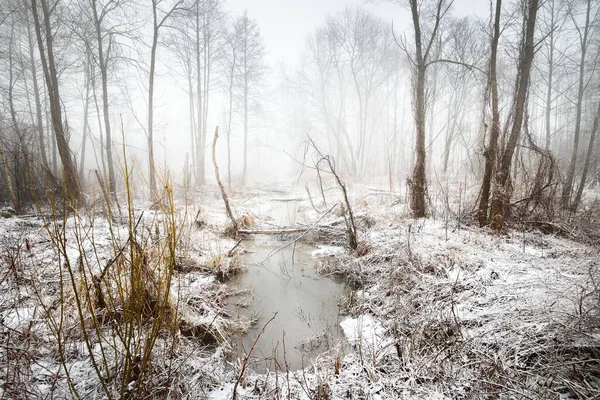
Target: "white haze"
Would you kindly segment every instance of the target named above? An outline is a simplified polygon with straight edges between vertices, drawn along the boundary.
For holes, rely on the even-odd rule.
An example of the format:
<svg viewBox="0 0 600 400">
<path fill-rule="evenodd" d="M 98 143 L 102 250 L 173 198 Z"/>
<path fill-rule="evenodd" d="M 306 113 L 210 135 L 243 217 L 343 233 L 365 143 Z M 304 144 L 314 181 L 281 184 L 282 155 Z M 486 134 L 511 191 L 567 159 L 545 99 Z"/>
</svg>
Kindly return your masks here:
<svg viewBox="0 0 600 400">
<path fill-rule="evenodd" d="M 303 143 L 307 134 L 316 135 L 300 122 L 306 107 L 287 92 L 286 76 L 292 77 L 304 55 L 308 38 L 331 17 L 350 7 L 363 7 L 388 25 L 391 32 L 393 24 L 396 35 L 412 38 L 410 14 L 406 7 L 390 2 L 365 2 L 357 0 L 315 0 L 305 1 L 283 0 L 230 0 L 223 3 L 230 21 L 247 10 L 249 17 L 256 20 L 265 44 L 265 60 L 268 70 L 262 82 L 261 97 L 261 112 L 253 118 L 250 125 L 248 163 L 250 183 L 292 180 L 297 175 L 300 165 L 289 156 L 301 157 Z M 164 44 L 158 48 L 155 90 L 155 162 L 159 170 L 169 170 L 177 182 L 181 180 L 186 161 L 190 163 L 190 129 L 188 96 L 185 90 L 186 80 L 181 71 L 180 62 Z M 141 171 L 147 171 L 147 145 L 145 131 L 147 124 L 147 76 L 125 66 L 120 66 L 117 78 L 110 81 L 111 120 L 114 130 L 113 140 L 118 164 L 122 165 L 121 117 L 128 155 Z M 213 181 L 210 147 L 215 126 L 220 125 L 222 133 L 217 152 L 218 163 L 224 168 L 226 161 L 223 127 L 225 118 L 226 99 L 216 80 L 212 85 L 207 127 L 206 178 Z M 66 104 L 70 122 L 72 148 L 77 151 L 81 146 L 82 115 L 81 95 Z M 242 162 L 243 128 L 239 114 L 234 120 L 232 131 L 232 174 L 235 178 L 241 174 Z M 453 9 L 454 16 L 479 16 L 485 18 L 490 9 L 487 2 L 479 0 L 457 0 Z M 97 166 L 92 149 L 88 145 L 86 168 L 93 169 Z M 410 121 L 410 91 L 405 90 L 404 113 Z M 93 134 L 98 135 L 97 116 L 92 107 L 90 121 Z M 407 154 L 412 152 L 409 137 L 401 140 Z M 398 180 L 402 182 L 409 172 L 408 162 Z M 83 81 L 66 84 L 82 90 Z M 148 59 L 136 59 L 138 63 L 147 64 Z M 148 57 L 148 51 L 141 51 L 142 57 Z M 405 85 L 411 84 L 407 75 Z M 386 172 L 380 167 L 380 176 Z M 412 131 L 403 134 L 412 136 Z"/>
</svg>

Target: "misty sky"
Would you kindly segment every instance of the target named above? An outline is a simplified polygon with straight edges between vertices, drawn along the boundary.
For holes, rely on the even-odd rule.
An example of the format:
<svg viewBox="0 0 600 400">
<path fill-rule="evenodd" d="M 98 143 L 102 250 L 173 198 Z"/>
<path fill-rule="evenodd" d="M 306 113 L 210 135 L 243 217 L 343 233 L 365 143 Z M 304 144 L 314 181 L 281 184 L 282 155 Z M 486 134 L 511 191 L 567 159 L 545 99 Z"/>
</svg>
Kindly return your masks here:
<svg viewBox="0 0 600 400">
<path fill-rule="evenodd" d="M 410 21 L 410 15 L 407 9 L 392 2 L 380 1 L 342 0 L 226 0 L 225 7 L 240 15 L 246 8 L 251 17 L 256 19 L 263 35 L 266 44 L 268 61 L 271 66 L 276 67 L 283 63 L 287 65 L 294 64 L 303 50 L 306 38 L 322 25 L 328 16 L 338 12 L 349 6 L 363 5 L 376 14 L 391 24 L 393 20 L 398 32 L 402 31 Z M 485 15 L 489 9 L 489 3 L 485 0 L 455 0 L 454 7 L 454 15 L 461 15 L 474 14 Z M 404 3 L 400 0 L 396 3 Z"/>
</svg>

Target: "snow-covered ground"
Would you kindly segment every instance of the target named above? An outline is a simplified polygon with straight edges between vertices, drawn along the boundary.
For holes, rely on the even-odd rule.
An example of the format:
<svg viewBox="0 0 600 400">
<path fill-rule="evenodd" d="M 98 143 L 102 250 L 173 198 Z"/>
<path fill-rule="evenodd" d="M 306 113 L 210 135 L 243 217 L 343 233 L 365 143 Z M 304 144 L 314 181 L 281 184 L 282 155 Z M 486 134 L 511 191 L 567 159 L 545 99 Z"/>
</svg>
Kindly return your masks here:
<svg viewBox="0 0 600 400">
<path fill-rule="evenodd" d="M 229 289 L 219 281 L 236 261 L 226 255 L 237 243 L 222 236 L 227 222 L 219 196 L 213 190 L 199 195 L 186 209 L 179 204 L 177 214 L 182 230 L 176 273 L 171 283 L 173 300 L 182 319 L 190 326 L 208 326 L 218 342 L 207 347 L 195 336 L 178 334 L 176 347 L 167 339 L 157 341 L 147 384 L 155 383 L 160 397 L 230 399 L 237 383 L 237 398 L 275 399 L 300 398 L 311 399 L 348 398 L 363 399 L 596 398 L 600 393 L 600 260 L 599 249 L 564 237 L 515 231 L 500 235 L 457 222 L 455 216 L 413 220 L 401 198 L 359 187 L 353 194 L 354 211 L 359 228 L 360 256 L 343 249 L 344 235 L 343 221 L 338 208 L 322 217 L 339 198 L 335 191 L 327 192 L 327 205 L 312 206 L 308 200 L 300 200 L 295 218 L 309 226 L 317 221 L 328 229 L 303 237 L 316 246 L 311 256 L 319 260 L 321 274 L 342 274 L 349 281 L 341 327 L 347 340 L 317 358 L 313 366 L 299 371 L 274 371 L 261 375 L 246 369 L 240 377 L 243 360 L 228 360 L 228 337 L 236 327 L 224 308 Z M 49 228 L 63 230 L 66 246 L 61 253 L 48 235 L 48 222 L 33 216 L 0 217 L 0 247 L 4 271 L 0 279 L 0 390 L 4 398 L 68 397 L 70 384 L 84 396 L 102 398 L 102 388 L 89 355 L 101 353 L 101 346 L 87 348 L 77 316 L 66 317 L 59 333 L 47 314 L 63 308 L 74 311 L 73 289 L 62 297 L 59 281 L 67 272 L 64 256 L 75 266 L 83 259 L 91 274 L 99 274 L 128 239 L 127 220 L 109 224 L 104 217 L 81 214 Z M 284 188 L 279 193 L 231 194 L 232 207 L 237 216 L 252 215 L 260 227 L 268 227 L 273 202 L 287 196 L 306 198 L 305 193 Z M 143 225 L 149 241 L 165 239 L 166 233 L 158 227 L 166 217 L 141 205 L 137 215 L 143 214 Z M 110 365 L 118 370 L 118 345 L 107 351 Z M 87 327 L 93 345 L 98 331 Z M 56 340 L 62 339 L 65 348 L 60 350 Z M 101 332 L 112 332 L 108 325 L 101 328 Z M 69 368 L 68 380 L 61 363 Z M 243 259 L 242 247 L 235 250 Z"/>
</svg>

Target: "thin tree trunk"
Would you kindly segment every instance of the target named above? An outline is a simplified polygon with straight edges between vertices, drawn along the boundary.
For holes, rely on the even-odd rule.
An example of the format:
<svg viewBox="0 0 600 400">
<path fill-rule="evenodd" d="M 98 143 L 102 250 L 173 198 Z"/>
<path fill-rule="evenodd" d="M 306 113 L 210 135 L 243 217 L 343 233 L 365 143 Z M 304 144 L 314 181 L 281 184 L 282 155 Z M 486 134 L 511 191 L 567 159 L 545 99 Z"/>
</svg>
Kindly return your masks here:
<svg viewBox="0 0 600 400">
<path fill-rule="evenodd" d="M 197 105 L 197 128 L 196 148 L 197 166 L 197 184 L 203 185 L 205 180 L 204 171 L 204 156 L 205 150 L 203 144 L 203 117 L 202 115 L 203 107 L 202 74 L 201 56 L 200 45 L 200 33 L 201 29 L 200 22 L 200 3 L 199 0 L 196 4 L 196 41 L 195 45 L 196 49 L 197 85 L 197 94 L 198 98 Z"/>
<path fill-rule="evenodd" d="M 155 171 L 154 149 L 153 142 L 153 103 L 155 71 L 157 44 L 158 46 L 158 31 L 157 8 L 155 0 L 153 0 L 153 34 L 150 58 L 150 67 L 148 93 L 148 128 L 147 133 L 149 180 L 151 197 L 153 201 L 157 201 L 157 191 Z"/>
<path fill-rule="evenodd" d="M 91 66 L 92 60 L 90 60 L 90 56 L 88 52 L 88 58 L 86 61 L 84 81 L 85 89 L 84 111 L 83 120 L 83 124 L 82 142 L 80 159 L 79 168 L 79 175 L 83 177 L 84 175 L 84 168 L 86 152 L 86 145 L 89 127 L 89 120 L 88 115 L 89 115 L 90 89 L 90 80 Z"/>
<path fill-rule="evenodd" d="M 194 171 L 193 174 L 196 175 L 196 145 L 195 141 L 196 137 L 196 130 L 194 114 L 195 114 L 194 97 L 193 84 L 192 73 L 192 69 L 191 64 L 188 70 L 188 82 L 189 104 L 190 130 L 191 160 L 192 170 Z"/>
<path fill-rule="evenodd" d="M 209 23 L 209 16 L 208 18 L 209 11 L 207 10 L 204 14 L 204 54 L 203 76 L 204 86 L 203 106 L 202 141 L 202 148 L 206 150 L 207 144 L 207 125 L 209 105 L 210 76 L 211 64 L 210 32 L 208 32 L 210 28 Z M 201 168 L 203 180 L 205 175 L 205 151 L 203 151 L 201 155 Z"/>
<path fill-rule="evenodd" d="M 551 129 L 551 119 L 552 101 L 553 85 L 554 63 L 554 55 L 555 33 L 554 27 L 555 21 L 555 0 L 551 0 L 550 4 L 551 8 L 551 20 L 550 24 L 551 28 L 549 36 L 550 44 L 549 42 L 548 72 L 547 80 L 548 78 L 545 108 L 545 149 L 550 151 L 552 130 Z"/>
<path fill-rule="evenodd" d="M 488 148 L 485 153 L 485 169 L 482 184 L 481 195 L 478 213 L 478 221 L 480 226 L 485 226 L 488 222 L 488 209 L 490 196 L 492 176 L 497 166 L 498 141 L 500 133 L 500 121 L 497 76 L 497 54 L 500 35 L 500 20 L 502 0 L 496 0 L 494 23 L 494 32 L 492 41 L 488 80 L 488 90 L 491 95 L 492 115 L 491 130 Z"/>
<path fill-rule="evenodd" d="M 600 103 L 599 101 L 598 106 L 594 120 L 589 143 L 584 164 L 584 166 L 579 186 L 577 191 L 576 196 L 571 207 L 573 212 L 576 212 L 578 207 L 580 204 L 583 192 L 587 178 L 594 148 L 594 144 L 596 136 L 597 135 L 600 116 Z"/>
<path fill-rule="evenodd" d="M 233 113 L 233 91 L 235 75 L 236 60 L 237 58 L 235 50 L 234 49 L 229 79 L 229 111 L 227 129 L 227 162 L 228 184 L 228 190 L 231 191 L 231 143 L 230 145 L 231 132 Z"/>
<path fill-rule="evenodd" d="M 107 177 L 107 169 L 105 160 L 104 145 L 104 140 L 103 129 L 100 110 L 97 93 L 96 92 L 95 72 L 94 63 L 91 66 L 91 84 L 92 94 L 93 98 L 97 117 L 100 146 L 100 158 L 102 169 L 102 176 Z M 97 167 L 100 168 L 100 166 Z"/>
<path fill-rule="evenodd" d="M 41 155 L 42 163 L 47 172 L 49 169 L 48 161 L 46 151 L 45 136 L 43 124 L 42 105 L 41 107 L 40 93 L 37 75 L 37 71 L 34 54 L 35 45 L 31 30 L 29 18 L 25 18 L 25 23 L 27 30 L 28 45 L 29 49 L 30 63 L 30 68 L 32 76 L 33 92 L 35 100 L 36 114 L 36 121 L 37 125 L 36 128 L 38 135 L 40 155 Z M 26 0 L 24 0 L 25 7 L 29 8 Z"/>
<path fill-rule="evenodd" d="M 155 170 L 153 136 L 153 98 L 154 90 L 155 68 L 155 60 L 158 37 L 158 32 L 154 32 L 151 53 L 149 84 L 148 117 L 148 158 L 150 185 L 151 196 L 153 200 L 157 200 L 157 192 Z"/>
<path fill-rule="evenodd" d="M 437 67 L 433 65 L 432 78 L 432 85 L 430 101 L 430 107 L 428 107 L 429 121 L 428 120 L 429 132 L 429 142 L 427 145 L 427 161 L 426 170 L 428 174 L 432 174 L 433 153 L 434 143 L 436 136 L 434 128 L 435 122 L 435 111 L 437 92 L 437 86 L 438 74 Z"/>
<path fill-rule="evenodd" d="M 3 162 L 5 165 L 5 174 L 7 183 L 9 187 L 9 191 L 15 210 L 19 210 L 21 205 L 21 187 L 22 185 L 19 178 L 20 162 L 21 155 L 25 153 L 28 150 L 22 146 L 23 134 L 20 129 L 16 114 L 14 103 L 13 89 L 15 84 L 14 77 L 13 52 L 15 19 L 13 17 L 12 22 L 11 31 L 9 41 L 8 57 L 9 63 L 8 94 L 9 110 L 14 131 L 17 137 L 16 151 L 14 153 L 14 169 L 15 181 L 13 186 L 11 175 L 6 161 L 3 156 Z"/>
<path fill-rule="evenodd" d="M 220 178 L 218 165 L 216 159 L 216 146 L 218 138 L 218 131 L 219 127 L 216 125 L 212 146 L 212 159 L 215 172 L 215 177 L 218 185 L 220 189 L 225 206 L 227 214 L 231 221 L 233 228 L 233 237 L 237 238 L 238 234 L 239 227 L 237 222 L 231 210 L 227 194 L 221 182 Z"/>
<path fill-rule="evenodd" d="M 242 184 L 244 185 L 246 184 L 247 170 L 247 163 L 248 141 L 248 100 L 249 102 L 248 95 L 248 86 L 245 82 L 244 93 L 244 136 L 243 161 Z M 248 78 L 246 76 L 245 80 Z"/>
<path fill-rule="evenodd" d="M 109 109 L 108 86 L 108 57 L 110 57 L 110 44 L 105 58 L 103 40 L 101 28 L 103 22 L 99 17 L 96 7 L 98 3 L 94 0 L 92 3 L 92 12 L 93 12 L 98 54 L 98 62 L 100 71 L 102 90 L 102 98 L 104 122 L 105 134 L 105 147 L 108 172 L 109 190 L 112 197 L 116 197 L 116 185 L 112 152 L 112 143 L 110 119 Z M 155 183 L 153 182 L 154 176 L 152 171 L 150 176 L 151 188 L 155 188 Z M 149 116 L 149 136 L 151 137 L 152 133 L 151 120 Z M 155 56 L 156 46 L 153 41 L 152 55 L 153 59 Z M 151 63 L 151 74 L 154 74 L 154 59 Z M 152 75 L 151 80 L 155 79 Z"/>
<path fill-rule="evenodd" d="M 581 50 L 579 68 L 579 79 L 576 109 L 576 116 L 575 129 L 573 137 L 573 145 L 570 163 L 562 193 L 561 199 L 563 208 L 569 208 L 575 174 L 576 167 L 579 148 L 582 114 L 582 110 L 584 93 L 585 67 L 586 55 L 588 44 L 588 36 L 590 28 L 590 13 L 592 0 L 587 0 L 586 18 L 581 41 Z"/>
</svg>

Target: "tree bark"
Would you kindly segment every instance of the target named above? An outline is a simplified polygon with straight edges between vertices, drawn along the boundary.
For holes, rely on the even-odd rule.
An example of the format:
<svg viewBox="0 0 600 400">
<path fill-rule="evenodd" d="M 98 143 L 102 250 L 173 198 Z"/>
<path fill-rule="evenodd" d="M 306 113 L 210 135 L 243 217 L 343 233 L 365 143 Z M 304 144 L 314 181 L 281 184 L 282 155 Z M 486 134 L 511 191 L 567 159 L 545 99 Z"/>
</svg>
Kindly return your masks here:
<svg viewBox="0 0 600 400">
<path fill-rule="evenodd" d="M 412 176 L 411 185 L 411 208 L 414 216 L 418 218 L 426 216 L 426 169 L 425 134 L 426 101 L 425 96 L 426 64 L 426 59 L 423 53 L 420 23 L 418 14 L 419 6 L 417 0 L 411 0 L 410 3 L 415 36 L 415 41 L 416 57 L 415 74 L 413 77 L 413 111 L 414 115 L 416 132 L 415 151 L 415 163 Z"/>
<path fill-rule="evenodd" d="M 478 222 L 481 227 L 485 226 L 488 222 L 488 210 L 490 195 L 492 176 L 496 168 L 498 147 L 498 141 L 500 133 L 500 122 L 497 79 L 497 58 L 498 44 L 500 36 L 500 20 L 502 0 L 496 0 L 494 23 L 494 33 L 492 39 L 488 81 L 487 83 L 491 98 L 492 114 L 491 129 L 489 143 L 485 153 L 485 169 L 482 184 L 480 202 L 478 212 Z"/>
</svg>

